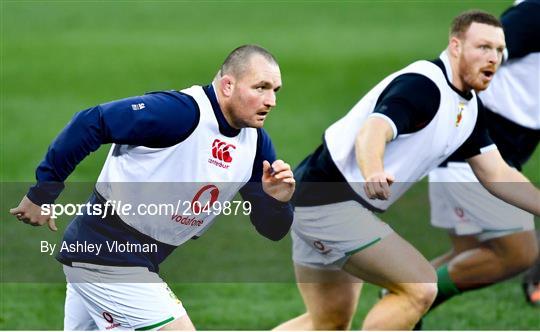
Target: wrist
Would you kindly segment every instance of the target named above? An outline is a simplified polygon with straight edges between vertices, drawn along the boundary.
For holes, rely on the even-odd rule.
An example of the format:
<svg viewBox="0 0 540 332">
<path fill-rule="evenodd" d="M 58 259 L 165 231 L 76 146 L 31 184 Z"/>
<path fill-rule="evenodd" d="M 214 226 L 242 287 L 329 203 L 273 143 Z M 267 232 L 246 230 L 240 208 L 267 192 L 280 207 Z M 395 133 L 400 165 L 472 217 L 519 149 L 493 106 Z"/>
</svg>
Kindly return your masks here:
<svg viewBox="0 0 540 332">
<path fill-rule="evenodd" d="M 64 188 L 64 184 L 61 182 L 38 182 L 34 186 L 30 187 L 26 195 L 29 200 L 33 203 L 40 206 L 44 204 L 50 204 L 54 202 Z"/>
</svg>

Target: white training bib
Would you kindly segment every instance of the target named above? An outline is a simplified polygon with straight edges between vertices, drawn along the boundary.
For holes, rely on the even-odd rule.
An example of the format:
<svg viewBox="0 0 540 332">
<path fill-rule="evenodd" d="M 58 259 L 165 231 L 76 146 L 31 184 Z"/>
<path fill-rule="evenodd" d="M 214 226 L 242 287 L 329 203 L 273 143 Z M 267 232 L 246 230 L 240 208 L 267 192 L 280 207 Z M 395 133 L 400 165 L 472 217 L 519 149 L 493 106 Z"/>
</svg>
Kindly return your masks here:
<svg viewBox="0 0 540 332">
<path fill-rule="evenodd" d="M 485 106 L 494 112 L 524 127 L 536 130 L 540 130 L 540 52 L 535 52 L 518 59 L 511 59 L 499 68 L 493 80 L 487 89 L 479 94 L 480 97 Z"/>
<path fill-rule="evenodd" d="M 236 137 L 229 137 L 220 133 L 219 125 L 210 102 L 201 86 L 194 86 L 180 92 L 193 96 L 200 111 L 200 120 L 193 132 L 187 139 L 173 146 L 162 148 L 113 144 L 96 185 L 96 190 L 104 199 L 133 205 L 131 213 L 119 216 L 125 223 L 140 232 L 154 239 L 167 244 L 178 246 L 194 236 L 202 234 L 213 221 L 216 215 L 201 210 L 208 203 L 216 206 L 232 199 L 243 185 L 250 179 L 257 148 L 257 129 L 244 127 Z M 149 215 L 149 209 L 160 204 L 163 208 L 158 215 Z M 173 211 L 166 211 L 165 204 L 174 207 Z M 138 211 L 139 207 L 147 211 Z"/>
<path fill-rule="evenodd" d="M 337 167 L 358 195 L 376 209 L 385 210 L 398 199 L 417 181 L 442 162 L 461 146 L 471 134 L 475 126 L 478 113 L 477 98 L 473 91 L 473 96 L 470 100 L 466 100 L 453 90 L 448 83 L 444 74 L 438 66 L 428 61 L 418 61 L 384 79 L 356 104 L 348 114 L 328 128 L 325 133 L 325 140 L 331 156 Z M 366 119 L 372 114 L 379 96 L 397 75 L 412 73 L 424 75 L 435 83 L 440 92 L 440 105 L 435 116 L 427 126 L 415 133 L 400 135 L 386 145 L 384 157 L 384 170 L 395 176 L 396 183 L 391 187 L 392 195 L 388 200 L 373 200 L 368 198 L 365 193 L 363 187 L 365 180 L 361 173 L 355 157 L 355 138 Z M 446 54 L 440 56 L 446 68 L 450 68 Z"/>
</svg>

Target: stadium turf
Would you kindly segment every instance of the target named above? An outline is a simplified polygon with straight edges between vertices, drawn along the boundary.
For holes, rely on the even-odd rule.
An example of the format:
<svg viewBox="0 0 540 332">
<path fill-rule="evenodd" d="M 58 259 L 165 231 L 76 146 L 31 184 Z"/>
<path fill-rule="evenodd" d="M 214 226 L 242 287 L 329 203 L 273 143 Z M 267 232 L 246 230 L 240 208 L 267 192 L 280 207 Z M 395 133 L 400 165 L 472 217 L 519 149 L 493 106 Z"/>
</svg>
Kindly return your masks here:
<svg viewBox="0 0 540 332">
<path fill-rule="evenodd" d="M 32 228 L 18 223 L 6 213 L 23 195 L 49 143 L 77 111 L 105 101 L 162 89 L 177 89 L 210 82 L 222 60 L 232 48 L 245 43 L 257 43 L 272 51 L 281 64 L 283 87 L 278 96 L 278 106 L 267 121 L 266 127 L 273 139 L 280 157 L 295 166 L 319 144 L 323 130 L 347 111 L 365 92 L 386 75 L 417 59 L 434 59 L 445 46 L 450 19 L 464 9 L 481 8 L 499 15 L 511 1 L 462 1 L 236 2 L 148 2 L 0 1 L 1 137 L 1 177 L 2 185 L 0 235 L 0 329 L 62 329 L 64 286 L 60 265 L 51 257 L 39 253 L 39 241 L 45 238 L 58 241 L 62 233 L 51 234 L 46 228 Z M 268 329 L 303 312 L 303 304 L 292 278 L 289 238 L 274 244 L 256 235 L 246 218 L 225 218 L 216 223 L 206 236 L 180 248 L 163 266 L 163 275 L 183 302 L 196 326 L 201 329 Z M 540 329 L 540 313 L 524 302 L 518 282 L 514 280 L 461 296 L 434 311 L 425 321 L 426 329 Z M 428 204 L 425 183 L 420 183 L 383 217 L 430 258 L 446 249 L 444 235 L 428 226 Z M 78 166 L 69 181 L 90 183 L 95 181 L 108 150 L 103 147 Z M 376 298 L 376 287 L 366 286 L 352 328 L 359 328 L 363 317 Z M 540 155 L 538 151 L 524 172 L 538 184 L 540 180 Z M 75 188 L 73 193 L 62 198 L 68 203 L 71 196 L 83 201 L 90 191 Z M 59 225 L 62 230 L 69 220 L 61 218 Z"/>
</svg>

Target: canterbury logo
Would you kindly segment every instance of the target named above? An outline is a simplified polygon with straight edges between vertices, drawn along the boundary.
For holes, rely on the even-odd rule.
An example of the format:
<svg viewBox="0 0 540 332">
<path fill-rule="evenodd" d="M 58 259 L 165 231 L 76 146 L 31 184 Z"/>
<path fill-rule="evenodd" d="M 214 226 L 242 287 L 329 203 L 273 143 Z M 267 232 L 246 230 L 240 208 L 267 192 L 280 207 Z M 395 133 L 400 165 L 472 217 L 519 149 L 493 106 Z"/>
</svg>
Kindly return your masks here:
<svg viewBox="0 0 540 332">
<path fill-rule="evenodd" d="M 212 144 L 212 156 L 217 159 L 224 162 L 229 163 L 233 160 L 230 154 L 231 149 L 235 149 L 237 148 L 233 145 L 219 140 L 220 139 L 215 139 Z"/>
</svg>

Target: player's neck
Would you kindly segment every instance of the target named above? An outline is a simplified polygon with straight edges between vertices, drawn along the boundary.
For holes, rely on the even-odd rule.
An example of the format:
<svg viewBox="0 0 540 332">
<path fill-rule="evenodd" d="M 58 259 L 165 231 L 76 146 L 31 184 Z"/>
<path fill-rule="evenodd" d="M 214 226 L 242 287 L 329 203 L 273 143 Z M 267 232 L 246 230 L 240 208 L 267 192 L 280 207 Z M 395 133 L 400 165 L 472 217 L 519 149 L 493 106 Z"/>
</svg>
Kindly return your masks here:
<svg viewBox="0 0 540 332">
<path fill-rule="evenodd" d="M 459 70 L 459 60 L 451 56 L 449 56 L 449 60 L 450 64 L 452 77 L 451 78 L 451 83 L 455 88 L 464 93 L 468 93 L 472 90 L 471 89 L 464 81 L 461 76 Z"/>
<path fill-rule="evenodd" d="M 219 85 L 219 82 L 214 81 L 212 84 L 214 88 L 214 90 L 218 104 L 225 120 L 230 127 L 236 129 L 241 129 L 234 125 L 234 122 L 232 118 L 230 113 L 230 109 L 229 105 L 225 101 L 227 100 L 224 95 L 223 95 Z"/>
</svg>

